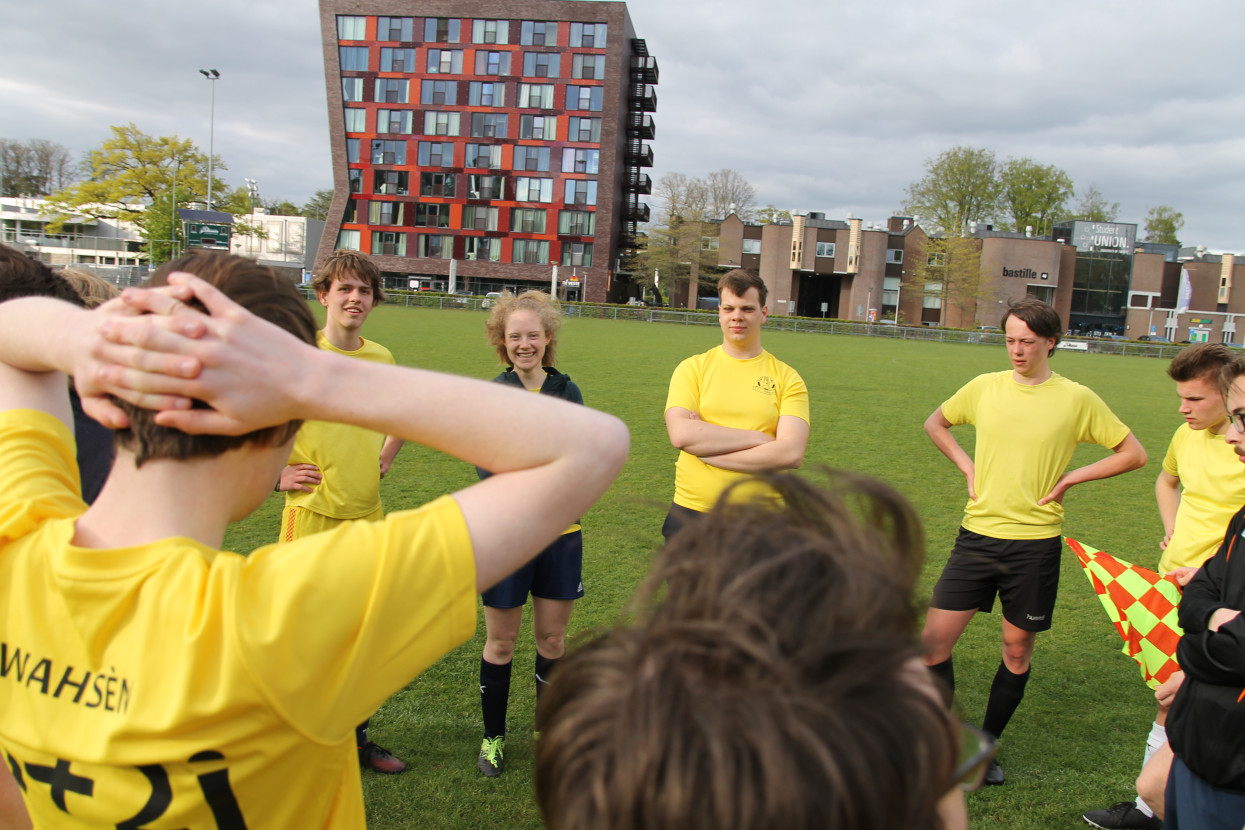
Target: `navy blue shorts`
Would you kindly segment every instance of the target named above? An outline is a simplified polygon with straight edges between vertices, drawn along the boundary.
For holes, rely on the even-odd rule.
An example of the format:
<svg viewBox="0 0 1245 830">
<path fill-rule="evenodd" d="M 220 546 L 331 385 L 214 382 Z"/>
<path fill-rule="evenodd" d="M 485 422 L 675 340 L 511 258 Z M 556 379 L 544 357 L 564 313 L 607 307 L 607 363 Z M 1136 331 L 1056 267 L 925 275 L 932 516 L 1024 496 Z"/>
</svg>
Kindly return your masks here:
<svg viewBox="0 0 1245 830">
<path fill-rule="evenodd" d="M 1170 830 L 1235 830 L 1245 826 L 1245 793 L 1218 788 L 1208 783 L 1189 770 L 1178 755 L 1173 760 L 1165 792 L 1165 804 L 1164 827 Z"/>
<path fill-rule="evenodd" d="M 526 603 L 529 593 L 534 597 L 557 600 L 575 600 L 584 597 L 582 577 L 582 532 L 577 530 L 560 536 L 535 558 L 482 594 L 484 606 L 504 609 L 521 607 Z"/>
<path fill-rule="evenodd" d="M 704 514 L 686 507 L 672 503 L 662 527 L 661 532 L 664 538 L 668 540 L 688 523 L 694 522 L 701 518 Z"/>
<path fill-rule="evenodd" d="M 931 607 L 951 611 L 977 610 L 991 612 L 996 594 L 1000 600 L 1004 617 L 1016 627 L 1033 632 L 1049 630 L 1059 582 L 1062 541 L 1061 536 L 1032 540 L 998 539 L 973 532 L 961 527 L 952 552 L 933 592 Z"/>
</svg>

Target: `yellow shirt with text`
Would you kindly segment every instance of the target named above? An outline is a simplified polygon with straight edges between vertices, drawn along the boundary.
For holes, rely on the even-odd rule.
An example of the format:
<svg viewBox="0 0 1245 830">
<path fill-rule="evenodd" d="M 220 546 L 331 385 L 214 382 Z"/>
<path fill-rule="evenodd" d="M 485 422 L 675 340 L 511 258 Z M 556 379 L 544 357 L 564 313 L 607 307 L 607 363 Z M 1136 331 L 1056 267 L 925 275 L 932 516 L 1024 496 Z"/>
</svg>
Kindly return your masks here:
<svg viewBox="0 0 1245 830">
<path fill-rule="evenodd" d="M 1207 430 L 1194 430 L 1184 423 L 1175 431 L 1163 463 L 1163 470 L 1180 479 L 1181 496 L 1171 539 L 1160 560 L 1159 569 L 1162 574 L 1181 566 L 1200 567 L 1220 546 L 1231 518 L 1245 503 L 1245 467 L 1222 435 L 1217 435 Z"/>
</svg>

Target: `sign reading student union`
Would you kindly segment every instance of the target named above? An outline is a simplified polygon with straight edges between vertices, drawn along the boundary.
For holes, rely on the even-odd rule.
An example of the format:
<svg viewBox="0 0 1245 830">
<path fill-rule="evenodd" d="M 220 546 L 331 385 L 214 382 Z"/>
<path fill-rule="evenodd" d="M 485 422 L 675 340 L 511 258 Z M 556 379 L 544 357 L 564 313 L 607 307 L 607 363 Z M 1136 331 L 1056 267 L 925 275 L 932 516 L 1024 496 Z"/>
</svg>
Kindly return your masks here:
<svg viewBox="0 0 1245 830">
<path fill-rule="evenodd" d="M 1136 224 L 1078 221 L 1073 223 L 1071 242 L 1078 251 L 1112 252 L 1116 253 L 1131 254 L 1135 248 Z"/>
</svg>

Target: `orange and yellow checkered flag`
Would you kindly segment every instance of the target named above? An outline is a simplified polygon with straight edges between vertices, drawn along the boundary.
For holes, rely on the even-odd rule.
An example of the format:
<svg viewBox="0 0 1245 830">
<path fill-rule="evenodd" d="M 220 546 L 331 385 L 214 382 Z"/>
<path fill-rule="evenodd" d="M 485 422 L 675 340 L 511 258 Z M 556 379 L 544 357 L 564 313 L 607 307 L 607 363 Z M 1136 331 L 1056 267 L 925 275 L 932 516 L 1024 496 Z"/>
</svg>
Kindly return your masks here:
<svg viewBox="0 0 1245 830">
<path fill-rule="evenodd" d="M 1175 655 L 1182 632 L 1178 624 L 1177 611 L 1181 591 L 1174 578 L 1161 576 L 1155 572 L 1118 559 L 1065 536 L 1065 541 L 1077 556 L 1087 577 L 1124 642 L 1122 652 L 1138 662 L 1143 679 L 1152 688 L 1157 688 L 1179 669 Z"/>
</svg>

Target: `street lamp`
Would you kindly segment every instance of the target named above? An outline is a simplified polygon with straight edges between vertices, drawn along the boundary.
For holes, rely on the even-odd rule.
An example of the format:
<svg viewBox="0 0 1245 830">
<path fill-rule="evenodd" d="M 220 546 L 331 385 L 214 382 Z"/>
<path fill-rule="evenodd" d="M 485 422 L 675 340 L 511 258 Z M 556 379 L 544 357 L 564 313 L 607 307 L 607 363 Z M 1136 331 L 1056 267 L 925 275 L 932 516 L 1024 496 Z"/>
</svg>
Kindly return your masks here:
<svg viewBox="0 0 1245 830">
<path fill-rule="evenodd" d="M 248 191 L 250 207 L 250 211 L 248 239 L 248 257 L 253 253 L 253 240 L 255 231 L 254 214 L 254 204 L 258 194 L 258 190 L 257 181 L 252 178 L 244 178 Z"/>
<path fill-rule="evenodd" d="M 215 81 L 220 77 L 220 73 L 215 69 L 206 70 L 201 68 L 198 72 L 211 82 L 211 105 L 209 151 L 209 161 L 207 203 L 207 210 L 212 210 L 212 188 L 214 144 L 214 101 Z"/>
</svg>

